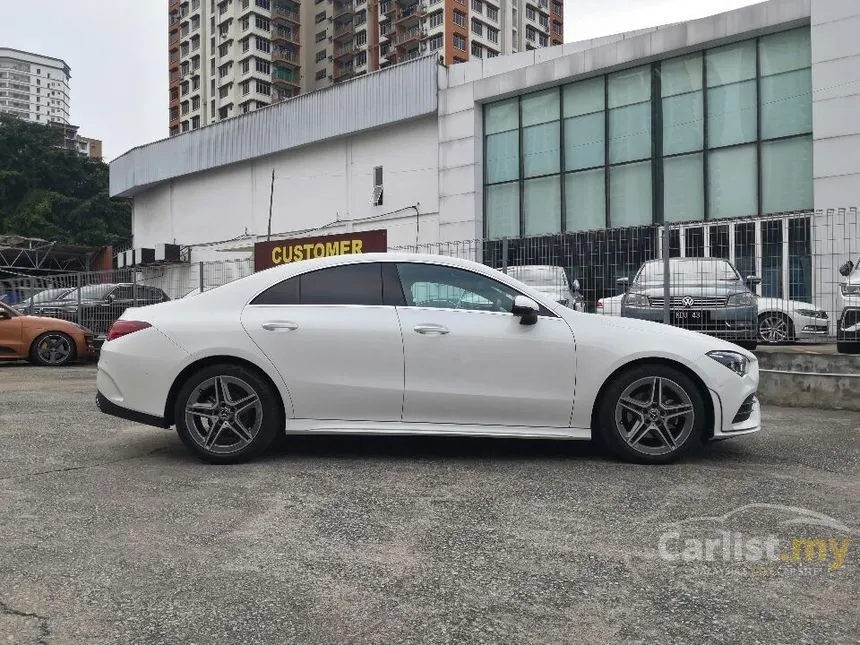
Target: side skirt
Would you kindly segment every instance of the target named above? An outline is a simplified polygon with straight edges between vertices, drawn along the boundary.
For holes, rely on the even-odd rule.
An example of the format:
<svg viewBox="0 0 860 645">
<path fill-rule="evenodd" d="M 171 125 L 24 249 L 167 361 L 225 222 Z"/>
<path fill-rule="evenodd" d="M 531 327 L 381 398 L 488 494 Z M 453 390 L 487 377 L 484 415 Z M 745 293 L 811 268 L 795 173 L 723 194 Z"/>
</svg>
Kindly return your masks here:
<svg viewBox="0 0 860 645">
<path fill-rule="evenodd" d="M 591 440 L 591 429 L 551 427 L 472 425 L 363 421 L 323 420 L 309 419 L 289 419 L 286 434 L 329 434 L 451 436 L 578 440 Z"/>
</svg>

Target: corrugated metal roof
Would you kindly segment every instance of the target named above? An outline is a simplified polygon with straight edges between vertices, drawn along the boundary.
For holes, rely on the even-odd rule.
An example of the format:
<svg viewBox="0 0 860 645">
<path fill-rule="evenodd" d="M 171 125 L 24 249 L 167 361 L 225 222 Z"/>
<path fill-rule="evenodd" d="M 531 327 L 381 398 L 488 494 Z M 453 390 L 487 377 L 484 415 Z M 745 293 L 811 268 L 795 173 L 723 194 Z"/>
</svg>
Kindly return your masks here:
<svg viewBox="0 0 860 645">
<path fill-rule="evenodd" d="M 151 185 L 178 177 L 405 120 L 436 112 L 438 103 L 437 56 L 430 55 L 315 92 L 304 94 L 279 104 L 194 131 L 133 149 L 110 163 L 110 195 L 129 197 Z"/>
</svg>

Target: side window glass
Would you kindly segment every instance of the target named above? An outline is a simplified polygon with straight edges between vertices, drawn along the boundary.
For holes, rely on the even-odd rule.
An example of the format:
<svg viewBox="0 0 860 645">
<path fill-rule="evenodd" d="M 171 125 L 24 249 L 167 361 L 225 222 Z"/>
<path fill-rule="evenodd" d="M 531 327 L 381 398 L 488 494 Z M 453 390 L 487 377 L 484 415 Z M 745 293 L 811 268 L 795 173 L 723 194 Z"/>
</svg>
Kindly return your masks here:
<svg viewBox="0 0 860 645">
<path fill-rule="evenodd" d="M 510 312 L 515 298 L 518 294 L 515 290 L 488 277 L 461 269 L 435 265 L 409 264 L 399 264 L 398 269 L 403 288 L 407 306 L 466 310 L 471 311 Z"/>
<path fill-rule="evenodd" d="M 380 263 L 360 263 L 356 264 L 327 268 L 300 275 L 278 283 L 257 296 L 250 304 L 257 305 L 383 305 L 382 277 Z"/>
<path fill-rule="evenodd" d="M 117 300 L 131 300 L 133 297 L 133 291 L 132 287 L 128 286 L 121 286 L 113 290 L 109 295 L 111 295 Z"/>
<path fill-rule="evenodd" d="M 381 266 L 377 263 L 359 263 L 319 270 L 300 275 L 300 300 L 302 305 L 383 305 Z"/>
</svg>

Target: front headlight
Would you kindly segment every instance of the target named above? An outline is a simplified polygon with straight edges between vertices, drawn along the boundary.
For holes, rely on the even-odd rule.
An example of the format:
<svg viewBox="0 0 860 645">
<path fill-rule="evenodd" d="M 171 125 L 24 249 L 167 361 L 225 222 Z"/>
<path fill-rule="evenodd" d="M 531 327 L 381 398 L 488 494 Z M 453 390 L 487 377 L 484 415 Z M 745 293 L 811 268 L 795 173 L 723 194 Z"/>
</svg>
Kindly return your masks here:
<svg viewBox="0 0 860 645">
<path fill-rule="evenodd" d="M 631 307 L 649 307 L 649 302 L 648 298 L 644 295 L 640 294 L 628 294 L 624 302 L 625 305 Z"/>
<path fill-rule="evenodd" d="M 756 304 L 756 296 L 750 292 L 746 293 L 740 293 L 729 296 L 727 302 L 727 306 L 750 306 Z"/>
<path fill-rule="evenodd" d="M 740 376 L 746 375 L 749 367 L 749 361 L 746 357 L 739 353 L 725 350 L 715 350 L 707 354 L 708 356 L 727 367 Z"/>
<path fill-rule="evenodd" d="M 860 284 L 846 284 L 844 283 L 840 285 L 841 291 L 843 296 L 849 296 L 860 295 Z"/>
<path fill-rule="evenodd" d="M 800 309 L 802 310 L 797 310 L 797 314 L 802 316 L 814 318 L 827 319 L 827 314 L 822 310 L 818 310 Z"/>
</svg>

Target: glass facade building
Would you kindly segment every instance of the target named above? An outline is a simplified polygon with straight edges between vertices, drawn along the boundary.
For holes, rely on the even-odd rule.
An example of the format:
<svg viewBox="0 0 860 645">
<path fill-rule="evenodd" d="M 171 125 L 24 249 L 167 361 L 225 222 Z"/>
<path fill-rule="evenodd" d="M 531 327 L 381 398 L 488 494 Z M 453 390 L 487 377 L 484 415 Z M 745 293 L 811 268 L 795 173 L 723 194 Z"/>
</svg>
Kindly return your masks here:
<svg viewBox="0 0 860 645">
<path fill-rule="evenodd" d="M 596 297 L 614 294 L 614 278 L 630 275 L 659 248 L 655 224 L 673 223 L 671 254 L 689 257 L 723 257 L 733 262 L 742 273 L 762 276 L 762 296 L 804 299 L 811 297 L 809 216 L 766 218 L 767 214 L 807 211 L 813 209 L 811 46 L 809 27 L 801 27 L 663 60 L 484 105 L 484 233 L 487 238 L 553 237 L 551 257 L 529 259 L 562 264 Z M 611 266 L 598 266 L 611 256 Z"/>
<path fill-rule="evenodd" d="M 810 30 L 802 27 L 670 59 L 484 105 L 485 235 L 491 239 L 649 225 L 653 223 L 707 221 L 813 208 L 811 63 Z"/>
</svg>

